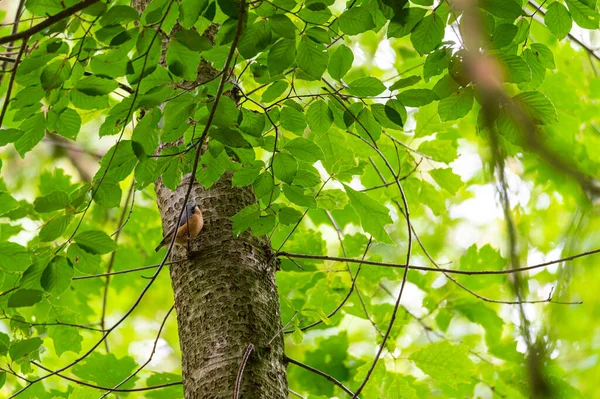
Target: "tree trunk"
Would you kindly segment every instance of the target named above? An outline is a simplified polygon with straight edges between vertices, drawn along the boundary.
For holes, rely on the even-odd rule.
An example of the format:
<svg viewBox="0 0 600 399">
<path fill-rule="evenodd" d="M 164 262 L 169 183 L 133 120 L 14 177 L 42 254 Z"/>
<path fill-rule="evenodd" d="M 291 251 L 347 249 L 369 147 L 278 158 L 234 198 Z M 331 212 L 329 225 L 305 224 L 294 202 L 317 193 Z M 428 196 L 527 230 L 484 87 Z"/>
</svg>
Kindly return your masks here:
<svg viewBox="0 0 600 399">
<path fill-rule="evenodd" d="M 208 190 L 194 182 L 190 200 L 196 199 L 204 217 L 204 228 L 190 249 L 199 255 L 187 260 L 186 249 L 175 247 L 170 260 L 184 260 L 169 266 L 175 300 L 182 357 L 182 370 L 185 399 L 232 398 L 239 368 L 248 344 L 255 346 L 245 366 L 239 393 L 239 398 L 286 398 L 288 394 L 278 296 L 275 277 L 277 265 L 268 240 L 263 237 L 257 238 L 247 231 L 235 239 L 229 218 L 256 200 L 251 187 L 233 188 L 231 182 L 232 175 L 228 172 Z M 160 178 L 154 183 L 164 232 L 173 226 L 179 214 L 191 176 L 187 175 L 175 192 L 165 187 Z M 133 6 L 141 13 L 151 0 L 133 0 Z M 163 36 L 163 46 L 168 46 L 168 40 Z M 198 83 L 206 80 L 198 76 Z"/>
<path fill-rule="evenodd" d="M 199 253 L 194 259 L 170 265 L 170 271 L 177 313 L 182 359 L 183 382 L 186 398 L 232 398 L 237 372 L 247 345 L 253 343 L 254 349 L 245 368 L 240 393 L 240 398 L 287 398 L 287 386 L 278 298 L 275 281 L 276 263 L 266 239 L 253 237 L 248 231 L 237 238 L 233 237 L 230 217 L 256 200 L 250 188 L 231 188 L 231 174 L 226 174 L 207 191 L 195 184 L 190 196 L 197 200 L 204 217 L 204 228 L 191 250 Z M 155 182 L 157 198 L 165 232 L 169 230 L 178 216 L 189 180 L 189 175 L 173 193 L 159 181 Z M 173 253 L 172 260 L 186 258 L 185 249 L 180 248 Z"/>
</svg>

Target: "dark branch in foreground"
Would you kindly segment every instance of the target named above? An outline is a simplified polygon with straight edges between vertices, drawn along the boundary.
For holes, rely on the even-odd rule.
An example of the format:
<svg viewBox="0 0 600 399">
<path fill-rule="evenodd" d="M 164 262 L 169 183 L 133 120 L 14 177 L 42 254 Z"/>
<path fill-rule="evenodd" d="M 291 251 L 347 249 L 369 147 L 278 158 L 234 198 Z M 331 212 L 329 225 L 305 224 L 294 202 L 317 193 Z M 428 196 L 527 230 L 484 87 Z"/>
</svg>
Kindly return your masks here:
<svg viewBox="0 0 600 399">
<path fill-rule="evenodd" d="M 442 268 L 438 268 L 414 265 L 409 265 L 409 268 L 422 271 L 430 271 L 454 274 L 471 275 L 496 275 L 509 274 L 536 269 L 547 266 L 595 254 L 600 253 L 600 249 L 596 249 L 590 251 L 552 261 L 542 263 L 510 270 L 461 270 Z M 396 268 L 406 268 L 406 265 L 403 264 L 373 261 L 331 256 L 321 255 L 298 254 L 286 252 L 279 252 L 277 256 L 284 256 L 289 258 L 306 259 L 358 263 L 376 266 Z"/>
<path fill-rule="evenodd" d="M 236 378 L 233 396 L 234 399 L 238 399 L 240 391 L 242 379 L 245 367 L 254 349 L 254 345 L 249 343 L 246 348 L 241 361 Z"/>
<path fill-rule="evenodd" d="M 182 385 L 182 381 L 173 382 L 152 386 L 136 388 L 124 389 L 114 389 L 110 387 L 105 387 L 93 384 L 70 377 L 62 374 L 58 372 L 54 372 L 50 369 L 32 360 L 31 364 L 57 376 L 77 384 L 101 390 L 106 390 L 114 392 L 139 392 L 152 390 L 157 389 L 165 388 L 171 386 Z M 31 383 L 35 383 L 32 380 Z"/>
<path fill-rule="evenodd" d="M 27 39 L 33 35 L 70 16 L 90 6 L 99 1 L 100 0 L 85 0 L 68 8 L 48 18 L 42 22 L 24 31 L 6 36 L 0 38 L 0 44 L 4 44 L 23 39 Z"/>
<path fill-rule="evenodd" d="M 334 384 L 340 388 L 346 393 L 353 398 L 354 393 L 348 388 L 342 384 L 342 383 L 332 376 L 317 369 L 298 361 L 293 359 L 286 356 L 286 360 L 290 363 L 305 369 L 322 377 L 326 379 Z"/>
</svg>

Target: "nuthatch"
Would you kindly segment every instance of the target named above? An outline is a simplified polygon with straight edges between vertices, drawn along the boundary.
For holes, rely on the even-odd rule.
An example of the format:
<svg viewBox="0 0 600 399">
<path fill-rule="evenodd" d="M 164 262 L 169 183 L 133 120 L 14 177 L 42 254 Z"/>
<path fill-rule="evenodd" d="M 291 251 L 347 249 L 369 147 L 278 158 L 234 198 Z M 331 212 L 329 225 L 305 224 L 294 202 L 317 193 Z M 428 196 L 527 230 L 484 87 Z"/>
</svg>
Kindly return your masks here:
<svg viewBox="0 0 600 399">
<path fill-rule="evenodd" d="M 172 236 L 177 228 L 176 237 L 176 242 L 180 244 L 184 244 L 190 240 L 196 238 L 202 229 L 204 223 L 202 214 L 195 200 L 186 204 L 186 208 L 180 219 L 178 226 L 174 226 L 165 236 L 156 248 L 155 251 L 157 252 L 164 246 L 169 244 L 172 239 Z"/>
</svg>

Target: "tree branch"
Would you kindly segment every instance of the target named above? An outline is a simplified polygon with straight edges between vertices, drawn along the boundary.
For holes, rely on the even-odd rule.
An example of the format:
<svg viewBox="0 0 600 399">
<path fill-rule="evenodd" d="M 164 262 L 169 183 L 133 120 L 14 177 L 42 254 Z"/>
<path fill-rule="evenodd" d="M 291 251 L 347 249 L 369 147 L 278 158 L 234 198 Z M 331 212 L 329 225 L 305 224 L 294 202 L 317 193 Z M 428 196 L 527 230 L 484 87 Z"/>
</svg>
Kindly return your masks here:
<svg viewBox="0 0 600 399">
<path fill-rule="evenodd" d="M 99 1 L 100 0 L 85 0 L 68 8 L 48 18 L 42 22 L 24 31 L 6 36 L 0 38 L 0 45 L 23 39 L 27 40 L 31 36 L 60 21 L 90 6 Z"/>
<path fill-rule="evenodd" d="M 39 363 L 33 361 L 30 363 L 37 367 L 42 369 L 47 372 L 52 373 L 51 375 L 55 375 L 72 382 L 77 384 L 101 390 L 108 390 L 114 392 L 139 392 L 152 390 L 157 389 L 165 388 L 171 386 L 182 385 L 181 381 L 167 383 L 153 386 L 136 388 L 124 389 L 114 389 L 110 387 L 106 387 L 93 384 L 73 378 L 52 370 L 46 367 Z M 33 385 L 37 380 L 33 380 L 28 386 Z"/>
<path fill-rule="evenodd" d="M 233 399 L 238 399 L 240 391 L 242 379 L 245 367 L 254 349 L 254 345 L 251 343 L 249 343 L 246 348 L 241 361 L 236 378 L 234 390 L 233 395 Z"/>
<path fill-rule="evenodd" d="M 453 274 L 470 275 L 493 275 L 510 274 L 539 268 L 595 254 L 600 253 L 600 249 L 596 249 L 590 251 L 552 261 L 542 263 L 510 270 L 460 270 L 444 268 L 438 268 L 414 265 L 409 265 L 409 269 L 447 273 Z M 300 254 L 285 252 L 280 252 L 276 255 L 293 258 L 304 259 L 312 259 L 328 261 L 359 263 L 376 266 L 398 268 L 406 268 L 406 264 L 391 263 L 340 257 L 321 255 Z"/>
<path fill-rule="evenodd" d="M 351 397 L 354 397 L 354 393 L 348 388 L 342 384 L 342 383 L 332 376 L 324 372 L 312 367 L 308 365 L 293 359 L 286 356 L 286 360 L 290 363 L 305 369 L 326 379 L 334 384 L 340 388 Z"/>
</svg>

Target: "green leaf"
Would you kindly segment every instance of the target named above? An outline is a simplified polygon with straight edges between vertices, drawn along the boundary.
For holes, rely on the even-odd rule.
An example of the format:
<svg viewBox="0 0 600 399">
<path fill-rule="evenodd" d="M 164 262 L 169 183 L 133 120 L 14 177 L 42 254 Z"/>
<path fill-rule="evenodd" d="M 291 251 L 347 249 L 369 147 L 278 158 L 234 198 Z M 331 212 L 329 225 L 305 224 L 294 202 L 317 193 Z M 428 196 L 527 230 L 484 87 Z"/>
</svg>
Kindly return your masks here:
<svg viewBox="0 0 600 399">
<path fill-rule="evenodd" d="M 8 352 L 8 350 L 10 346 L 10 337 L 6 334 L 2 332 L 0 332 L 0 356 L 5 356 Z"/>
<path fill-rule="evenodd" d="M 63 11 L 64 7 L 63 3 L 59 0 L 29 0 L 25 3 L 25 7 L 32 13 L 39 16 L 53 15 Z"/>
<path fill-rule="evenodd" d="M 8 143 L 12 143 L 19 139 L 23 134 L 24 132 L 18 129 L 0 129 L 0 146 L 4 146 L 8 144 Z"/>
<path fill-rule="evenodd" d="M 240 0 L 217 0 L 217 3 L 223 12 L 225 14 L 230 17 L 234 19 L 238 19 L 239 12 L 240 6 Z"/>
<path fill-rule="evenodd" d="M 370 197 L 366 194 L 356 191 L 344 184 L 345 190 L 350 200 L 350 203 L 359 216 L 364 230 L 372 235 L 376 239 L 381 242 L 393 244 L 384 227 L 387 224 L 392 223 L 392 219 L 389 215 L 389 209 Z"/>
<path fill-rule="evenodd" d="M 116 243 L 105 233 L 101 231 L 97 230 L 90 230 L 92 231 L 87 231 L 77 234 L 74 239 L 77 244 L 86 251 L 93 254 L 105 254 L 114 251 L 117 247 Z"/>
<path fill-rule="evenodd" d="M 395 82 L 389 89 L 391 91 L 397 90 L 403 88 L 412 86 L 417 83 L 421 80 L 421 76 L 417 75 L 413 75 L 406 78 L 400 79 Z"/>
<path fill-rule="evenodd" d="M 295 177 L 294 176 L 293 184 L 306 188 L 312 188 L 316 186 L 321 183 L 321 179 L 319 173 L 316 168 L 315 168 L 309 164 L 303 163 L 299 163 L 299 169 Z"/>
<path fill-rule="evenodd" d="M 324 158 L 324 153 L 318 145 L 311 141 L 301 137 L 299 137 L 292 140 L 285 145 L 284 149 L 291 153 L 296 158 L 305 161 L 313 163 L 319 160 Z"/>
<path fill-rule="evenodd" d="M 329 57 L 324 45 L 313 42 L 312 40 L 305 36 L 300 41 L 298 47 L 296 60 L 298 65 L 308 76 L 314 80 L 320 80 L 328 65 Z"/>
<path fill-rule="evenodd" d="M 288 200 L 297 205 L 310 208 L 316 208 L 316 201 L 314 197 L 304 194 L 304 189 L 300 187 L 295 186 L 283 185 L 282 189 L 283 189 L 284 194 Z"/>
<path fill-rule="evenodd" d="M 0 241 L 6 241 L 11 237 L 17 234 L 22 231 L 23 231 L 23 228 L 19 225 L 12 225 L 7 223 L 4 223 L 0 224 Z"/>
<path fill-rule="evenodd" d="M 322 133 L 327 132 L 330 128 L 333 122 L 333 115 L 326 102 L 322 100 L 317 100 L 311 104 L 306 112 L 306 119 L 311 130 L 316 133 Z"/>
<path fill-rule="evenodd" d="M 233 177 L 232 182 L 232 187 L 243 187 L 252 184 L 256 179 L 260 173 L 264 165 L 262 161 L 258 161 L 254 166 L 247 166 L 236 172 Z"/>
<path fill-rule="evenodd" d="M 253 222 L 250 227 L 252 232 L 255 236 L 262 236 L 267 234 L 272 231 L 275 226 L 276 222 L 276 217 L 273 215 L 268 215 L 266 216 L 262 216 L 258 219 Z"/>
<path fill-rule="evenodd" d="M 101 183 L 103 184 L 97 184 L 95 187 L 95 192 L 94 201 L 104 208 L 112 208 L 119 207 L 121 201 L 122 193 L 121 189 L 118 183 L 106 182 Z"/>
<path fill-rule="evenodd" d="M 439 101 L 438 108 L 438 112 L 442 121 L 447 121 L 459 119 L 467 115 L 473 106 L 473 101 L 474 99 L 472 87 L 465 87 L 467 88 L 460 89 L 455 93 Z"/>
<path fill-rule="evenodd" d="M 272 165 L 273 172 L 276 177 L 281 180 L 289 184 L 291 184 L 298 170 L 298 163 L 295 157 L 285 153 L 275 153 Z"/>
<path fill-rule="evenodd" d="M 275 101 L 279 97 L 287 90 L 289 86 L 286 80 L 279 80 L 270 85 L 263 93 L 261 99 L 262 103 L 267 103 Z"/>
<path fill-rule="evenodd" d="M 73 267 L 68 259 L 62 256 L 56 256 L 45 268 L 41 278 L 41 284 L 45 291 L 49 292 L 54 296 L 58 296 L 61 294 L 70 286 L 74 271 Z"/>
<path fill-rule="evenodd" d="M 341 210 L 345 208 L 348 203 L 348 197 L 344 191 L 339 189 L 333 189 L 329 190 L 323 190 L 317 198 L 317 203 L 319 208 L 325 210 L 331 211 L 336 210 Z"/>
<path fill-rule="evenodd" d="M 53 218 L 45 224 L 42 227 L 39 234 L 39 238 L 41 242 L 49 242 L 54 240 L 60 237 L 65 231 L 69 225 L 73 217 L 74 216 L 70 213 Z"/>
<path fill-rule="evenodd" d="M 75 269 L 85 274 L 93 274 L 98 273 L 99 268 L 100 264 L 100 256 L 98 255 L 89 253 L 84 250 L 77 244 L 73 243 L 68 247 L 67 255 L 73 265 Z"/>
<path fill-rule="evenodd" d="M 460 89 L 460 85 L 448 74 L 445 74 L 435 85 L 433 90 L 440 99 L 444 99 L 456 93 Z"/>
<path fill-rule="evenodd" d="M 404 123 L 407 119 L 407 112 L 403 104 L 396 100 L 391 99 L 387 101 L 384 107 L 384 113 L 386 117 L 390 121 L 397 126 L 390 125 L 384 126 L 390 128 L 398 129 L 398 127 L 402 128 L 404 125 Z M 375 104 L 371 108 L 375 110 Z M 374 110 L 375 117 L 377 118 L 377 113 L 376 115 Z M 382 125 L 383 127 L 383 122 L 379 121 Z"/>
<path fill-rule="evenodd" d="M 89 96 L 103 96 L 107 94 L 111 93 L 119 87 L 119 83 L 115 80 L 104 76 L 86 76 L 77 81 L 77 83 L 74 88 L 76 90 L 80 92 Z"/>
<path fill-rule="evenodd" d="M 428 89 L 409 89 L 398 94 L 398 99 L 403 105 L 411 107 L 418 107 L 426 105 L 438 99 L 437 95 L 432 90 Z"/>
<path fill-rule="evenodd" d="M 535 123 L 543 125 L 550 124 L 558 121 L 558 116 L 555 108 L 551 101 L 542 93 L 536 91 L 532 92 L 523 92 L 512 98 L 518 102 L 526 113 L 531 116 Z"/>
<path fill-rule="evenodd" d="M 524 14 L 523 10 L 519 3 L 514 0 L 480 0 L 479 3 L 482 8 L 492 14 L 500 18 L 513 20 Z"/>
<path fill-rule="evenodd" d="M 507 265 L 507 261 L 502 257 L 498 251 L 488 244 L 485 245 L 478 250 L 477 245 L 473 244 L 460 258 L 460 270 L 501 270 Z"/>
<path fill-rule="evenodd" d="M 565 38 L 571 30 L 572 26 L 572 20 L 571 15 L 564 5 L 558 2 L 553 2 L 548 7 L 543 20 L 550 31 L 557 39 L 561 40 Z"/>
<path fill-rule="evenodd" d="M 411 42 L 416 50 L 421 54 L 426 54 L 436 49 L 442 41 L 444 37 L 445 22 L 442 17 L 434 13 L 432 13 L 421 20 L 412 31 L 410 38 Z"/>
<path fill-rule="evenodd" d="M 23 135 L 14 142 L 14 147 L 22 158 L 24 158 L 25 154 L 41 141 L 45 135 L 46 122 L 43 113 L 38 113 L 27 119 L 19 126 L 19 130 L 23 131 Z"/>
<path fill-rule="evenodd" d="M 441 341 L 430 345 L 410 355 L 409 359 L 415 362 L 416 366 L 431 377 L 440 382 L 456 388 L 459 383 L 469 383 L 470 379 L 475 373 L 475 364 L 468 358 L 468 346 L 460 344 L 454 345 L 446 341 Z"/>
<path fill-rule="evenodd" d="M 457 157 L 457 151 L 455 142 L 450 140 L 446 140 L 436 139 L 437 140 L 427 141 L 422 143 L 418 148 L 418 152 L 428 155 L 432 157 L 437 161 L 448 163 L 454 161 Z"/>
<path fill-rule="evenodd" d="M 21 272 L 27 269 L 31 262 L 30 254 L 28 250 L 19 244 L 11 242 L 0 242 L 0 269 L 6 272 Z"/>
<path fill-rule="evenodd" d="M 70 139 L 75 140 L 80 129 L 82 123 L 81 118 L 75 110 L 71 108 L 66 108 L 59 114 L 55 124 L 56 132 L 62 136 Z"/>
<path fill-rule="evenodd" d="M 115 5 L 108 9 L 108 10 L 102 17 L 99 22 L 101 26 L 116 25 L 124 25 L 130 22 L 139 20 L 139 15 L 137 11 L 133 8 L 125 5 Z"/>
<path fill-rule="evenodd" d="M 56 354 L 60 357 L 64 352 L 72 352 L 76 354 L 81 353 L 83 338 L 79 333 L 78 329 L 70 326 L 63 326 L 59 325 L 57 326 L 48 326 L 48 335 L 53 341 Z"/>
<path fill-rule="evenodd" d="M 508 23 L 504 23 L 497 26 L 493 34 L 492 41 L 497 48 L 501 48 L 511 44 L 516 35 L 517 35 L 518 27 L 513 24 Z"/>
<path fill-rule="evenodd" d="M 18 201 L 12 197 L 12 196 L 5 192 L 0 192 L 0 215 L 1 215 L 18 207 L 19 205 Z"/>
<path fill-rule="evenodd" d="M 12 342 L 9 351 L 10 357 L 13 361 L 17 361 L 21 359 L 26 357 L 30 357 L 35 358 L 43 342 L 39 337 L 35 337 L 29 339 L 21 340 Z"/>
<path fill-rule="evenodd" d="M 241 35 L 238 45 L 238 49 L 241 55 L 246 59 L 252 58 L 267 48 L 272 42 L 272 34 L 270 26 L 267 20 L 262 19 L 258 19 Z"/>
<path fill-rule="evenodd" d="M 549 69 L 556 69 L 555 59 L 554 61 L 554 55 L 550 49 L 545 45 L 541 43 L 535 43 L 531 45 L 531 49 L 543 67 Z"/>
<path fill-rule="evenodd" d="M 210 136 L 216 140 L 229 147 L 236 148 L 245 148 L 250 147 L 250 145 L 238 130 L 232 129 L 224 127 L 214 128 L 210 130 Z"/>
<path fill-rule="evenodd" d="M 198 66 L 200 62 L 200 52 L 208 49 L 212 47 L 209 39 L 203 36 L 200 36 L 198 32 L 194 30 L 181 30 L 175 34 L 174 39 L 170 41 L 166 55 L 166 59 L 169 71 L 175 75 L 182 77 L 187 80 L 195 80 L 197 74 Z"/>
<path fill-rule="evenodd" d="M 72 371 L 74 375 L 86 381 L 92 381 L 102 386 L 115 386 L 131 375 L 137 366 L 135 360 L 128 356 L 118 359 L 113 353 L 105 354 L 94 352 L 83 361 L 73 366 Z M 121 388 L 133 388 L 138 377 L 134 376 L 125 383 L 121 385 Z"/>
<path fill-rule="evenodd" d="M 349 83 L 347 90 L 352 94 L 359 97 L 376 96 L 382 93 L 386 88 L 380 80 L 376 78 L 372 77 L 362 77 L 364 78 L 359 78 Z"/>
<path fill-rule="evenodd" d="M 209 1 L 207 0 L 181 0 L 179 8 L 179 23 L 186 29 L 191 29 L 198 19 L 203 11 L 207 8 Z"/>
<path fill-rule="evenodd" d="M 302 331 L 299 326 L 300 325 L 295 324 L 294 326 L 294 330 L 292 334 L 292 340 L 294 344 L 298 345 L 302 344 L 304 337 L 304 335 Z"/>
<path fill-rule="evenodd" d="M 63 209 L 68 206 L 69 196 L 66 192 L 62 191 L 54 191 L 46 196 L 36 198 L 34 202 L 34 208 L 37 212 L 42 213 L 52 212 L 53 211 Z"/>
<path fill-rule="evenodd" d="M 296 35 L 296 28 L 292 21 L 286 15 L 282 14 L 277 14 L 269 17 L 269 23 L 273 31 L 279 35 L 284 38 L 291 39 L 295 39 Z"/>
<path fill-rule="evenodd" d="M 597 3 L 593 2 L 593 8 L 584 2 L 587 0 L 566 0 L 567 5 L 574 22 L 581 27 L 585 29 L 590 29 L 594 30 L 599 28 L 600 16 L 596 10 L 596 4 Z"/>
<path fill-rule="evenodd" d="M 226 127 L 231 127 L 229 128 L 237 127 L 238 123 L 239 115 L 239 110 L 235 102 L 229 97 L 222 97 L 220 102 L 218 103 L 216 112 L 214 116 L 213 123 L 215 126 Z M 200 122 L 205 122 L 206 120 L 204 117 Z M 212 108 L 212 106 L 209 106 L 208 109 Z"/>
<path fill-rule="evenodd" d="M 328 71 L 332 78 L 340 81 L 351 68 L 354 60 L 354 54 L 351 49 L 346 46 L 342 44 L 343 45 L 338 46 L 331 56 L 328 67 Z"/>
<path fill-rule="evenodd" d="M 521 57 L 515 55 L 507 54 L 502 54 L 498 56 L 498 57 L 505 67 L 507 73 L 506 82 L 517 83 L 529 82 L 531 79 L 531 70 L 526 61 Z"/>
<path fill-rule="evenodd" d="M 306 128 L 307 124 L 306 119 L 304 113 L 299 111 L 294 108 L 288 106 L 284 106 L 281 111 L 280 115 L 280 119 L 281 125 L 284 129 L 288 130 L 297 134 L 302 134 Z M 330 114 L 330 119 L 332 122 L 332 117 Z"/>
<path fill-rule="evenodd" d="M 287 70 L 294 62 L 296 58 L 296 45 L 295 40 L 284 38 L 275 43 L 269 52 L 267 59 L 267 64 L 269 68 L 269 73 L 273 76 L 280 74 Z"/>
<path fill-rule="evenodd" d="M 387 33 L 387 38 L 400 38 L 409 34 L 410 34 L 413 29 L 423 18 L 428 10 L 423 8 L 413 7 L 409 8 L 404 8 L 397 12 L 390 22 Z"/>
<path fill-rule="evenodd" d="M 265 113 L 263 113 L 242 108 L 242 121 L 240 125 L 240 129 L 243 133 L 248 134 L 255 137 L 261 137 L 263 131 L 265 127 L 266 121 Z"/>
<path fill-rule="evenodd" d="M 433 76 L 437 76 L 447 71 L 449 66 L 452 55 L 451 51 L 447 48 L 440 48 L 430 53 L 427 57 L 424 64 L 423 69 L 423 74 L 425 81 L 429 81 Z"/>
<path fill-rule="evenodd" d="M 342 32 L 348 35 L 356 35 L 362 33 L 375 27 L 371 14 L 368 8 L 359 6 L 355 6 L 346 10 L 338 19 L 339 27 Z"/>
<path fill-rule="evenodd" d="M 10 296 L 8 300 L 8 307 L 11 308 L 29 307 L 41 301 L 43 295 L 43 291 L 39 290 L 29 289 L 19 289 Z"/>
<path fill-rule="evenodd" d="M 298 210 L 294 208 L 288 207 L 282 207 L 278 212 L 279 220 L 282 224 L 287 225 L 293 225 L 297 223 L 302 217 L 302 213 Z"/>
<path fill-rule="evenodd" d="M 260 210 L 258 204 L 253 204 L 246 207 L 241 210 L 235 215 L 230 218 L 233 223 L 233 235 L 238 236 L 243 232 L 247 230 L 254 222 L 260 218 Z"/>
<path fill-rule="evenodd" d="M 451 168 L 437 168 L 439 169 L 434 169 L 429 172 L 438 185 L 453 195 L 457 193 L 460 188 L 464 186 L 464 184 L 460 176 L 456 175 Z"/>
<path fill-rule="evenodd" d="M 132 142 L 127 140 L 122 140 L 116 144 L 105 154 L 100 163 L 100 167 L 93 179 L 94 182 L 98 182 L 103 177 L 103 182 L 112 182 L 114 183 L 122 181 L 130 175 L 138 161 L 133 150 Z"/>
<path fill-rule="evenodd" d="M 49 64 L 42 70 L 40 77 L 41 84 L 43 89 L 47 91 L 60 88 L 69 77 L 70 75 L 70 64 L 66 62 L 60 61 L 56 61 Z"/>
</svg>

